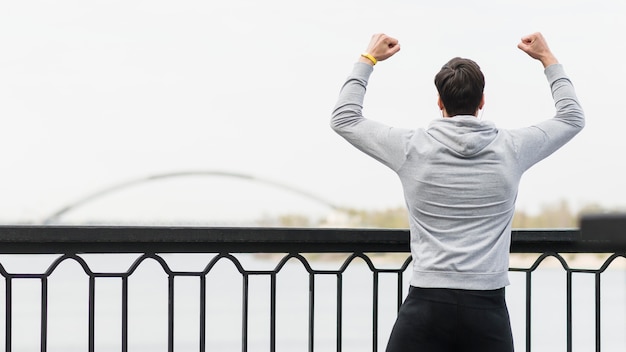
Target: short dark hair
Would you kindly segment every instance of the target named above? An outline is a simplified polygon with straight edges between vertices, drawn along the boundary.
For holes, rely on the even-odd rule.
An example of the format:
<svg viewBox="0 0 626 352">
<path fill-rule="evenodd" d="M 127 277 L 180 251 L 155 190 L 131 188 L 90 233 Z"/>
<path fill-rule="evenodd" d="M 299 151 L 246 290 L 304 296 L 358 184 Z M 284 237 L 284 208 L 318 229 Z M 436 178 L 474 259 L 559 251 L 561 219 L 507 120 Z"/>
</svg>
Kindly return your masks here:
<svg viewBox="0 0 626 352">
<path fill-rule="evenodd" d="M 438 91 L 441 100 L 449 116 L 462 115 L 474 115 L 479 106 L 483 95 L 485 82 L 483 74 L 476 62 L 466 58 L 455 57 L 446 63 L 435 77 L 434 82 Z"/>
</svg>

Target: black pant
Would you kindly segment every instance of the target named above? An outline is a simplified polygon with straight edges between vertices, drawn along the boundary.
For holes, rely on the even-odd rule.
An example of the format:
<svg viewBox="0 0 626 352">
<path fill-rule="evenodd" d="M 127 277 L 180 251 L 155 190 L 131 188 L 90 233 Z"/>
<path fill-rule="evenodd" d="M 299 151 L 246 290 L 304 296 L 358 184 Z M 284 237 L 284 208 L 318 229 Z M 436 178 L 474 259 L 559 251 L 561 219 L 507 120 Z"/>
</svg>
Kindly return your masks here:
<svg viewBox="0 0 626 352">
<path fill-rule="evenodd" d="M 411 287 L 408 295 L 401 307 L 387 346 L 386 352 L 510 352 L 514 351 L 509 315 L 506 305 L 504 288 L 493 290 L 467 290 Z"/>
</svg>

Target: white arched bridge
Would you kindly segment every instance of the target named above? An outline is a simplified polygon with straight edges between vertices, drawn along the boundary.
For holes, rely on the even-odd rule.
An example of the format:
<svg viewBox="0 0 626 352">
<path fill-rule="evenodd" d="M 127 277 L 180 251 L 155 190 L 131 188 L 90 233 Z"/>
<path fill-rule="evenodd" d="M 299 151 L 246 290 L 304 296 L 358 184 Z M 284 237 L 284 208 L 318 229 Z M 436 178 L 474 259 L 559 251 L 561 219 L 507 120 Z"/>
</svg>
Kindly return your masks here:
<svg viewBox="0 0 626 352">
<path fill-rule="evenodd" d="M 163 173 L 142 177 L 119 183 L 97 190 L 82 197 L 71 203 L 66 205 L 52 213 L 41 222 L 47 225 L 58 223 L 61 218 L 68 213 L 102 197 L 122 191 L 139 185 L 168 179 L 192 177 L 218 177 L 243 180 L 259 184 L 267 185 L 305 198 L 334 210 L 341 210 L 342 208 L 325 199 L 300 188 L 280 182 L 265 178 L 254 176 L 249 174 L 225 171 L 207 170 L 198 170 L 194 171 L 184 171 Z"/>
</svg>

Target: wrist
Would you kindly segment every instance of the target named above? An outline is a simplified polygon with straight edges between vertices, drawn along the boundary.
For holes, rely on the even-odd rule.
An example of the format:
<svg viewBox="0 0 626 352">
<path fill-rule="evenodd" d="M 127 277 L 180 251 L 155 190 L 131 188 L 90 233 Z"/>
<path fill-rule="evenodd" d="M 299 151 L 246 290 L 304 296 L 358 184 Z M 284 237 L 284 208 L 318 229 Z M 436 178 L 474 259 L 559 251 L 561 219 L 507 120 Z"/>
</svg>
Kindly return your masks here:
<svg viewBox="0 0 626 352">
<path fill-rule="evenodd" d="M 362 62 L 367 63 L 371 65 L 372 66 L 374 66 L 378 61 L 374 56 L 368 53 L 364 53 L 360 55 L 359 61 Z"/>
<path fill-rule="evenodd" d="M 367 64 L 371 66 L 374 66 L 372 62 L 368 59 L 363 57 L 360 57 L 358 61 L 358 62 Z"/>
<path fill-rule="evenodd" d="M 558 62 L 558 60 L 552 55 L 545 57 L 540 60 L 545 69 L 546 68 L 551 65 L 559 63 Z"/>
</svg>

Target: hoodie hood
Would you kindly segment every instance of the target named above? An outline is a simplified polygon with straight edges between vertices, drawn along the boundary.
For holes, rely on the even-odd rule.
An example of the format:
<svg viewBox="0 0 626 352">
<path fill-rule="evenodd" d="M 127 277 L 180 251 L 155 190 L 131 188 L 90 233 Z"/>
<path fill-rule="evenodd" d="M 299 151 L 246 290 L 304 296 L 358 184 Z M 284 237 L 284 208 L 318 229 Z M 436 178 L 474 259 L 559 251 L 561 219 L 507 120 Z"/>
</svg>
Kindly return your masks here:
<svg viewBox="0 0 626 352">
<path fill-rule="evenodd" d="M 470 157 L 480 152 L 496 138 L 498 131 L 493 122 L 481 120 L 472 115 L 459 115 L 449 118 L 444 118 L 438 119 L 432 122 L 426 132 L 436 140 L 458 154 L 465 157 Z"/>
</svg>

